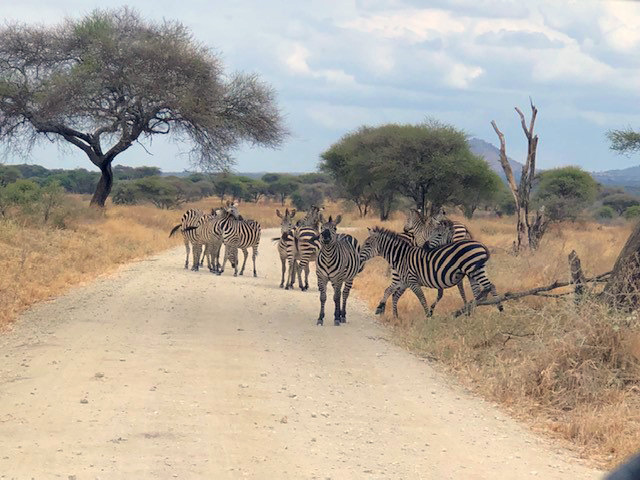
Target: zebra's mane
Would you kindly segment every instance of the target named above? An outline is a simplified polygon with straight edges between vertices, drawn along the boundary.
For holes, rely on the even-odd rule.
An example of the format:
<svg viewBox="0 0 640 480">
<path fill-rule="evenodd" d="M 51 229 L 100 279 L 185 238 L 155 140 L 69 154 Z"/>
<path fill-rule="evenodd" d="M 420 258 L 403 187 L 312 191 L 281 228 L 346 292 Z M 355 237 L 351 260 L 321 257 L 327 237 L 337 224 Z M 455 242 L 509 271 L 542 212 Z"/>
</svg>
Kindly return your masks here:
<svg viewBox="0 0 640 480">
<path fill-rule="evenodd" d="M 399 233 L 389 229 L 382 227 L 375 226 L 371 231 L 372 233 L 381 235 L 385 238 L 395 240 L 403 243 L 407 243 L 405 239 L 399 235 Z"/>
</svg>

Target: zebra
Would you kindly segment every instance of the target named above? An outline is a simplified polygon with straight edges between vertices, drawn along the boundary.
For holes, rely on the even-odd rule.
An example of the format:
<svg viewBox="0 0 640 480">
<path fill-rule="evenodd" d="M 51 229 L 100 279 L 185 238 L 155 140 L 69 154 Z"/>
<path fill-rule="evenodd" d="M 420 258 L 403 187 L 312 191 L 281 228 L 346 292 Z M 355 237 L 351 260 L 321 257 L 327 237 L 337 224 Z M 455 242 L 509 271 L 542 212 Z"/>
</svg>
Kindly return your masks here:
<svg viewBox="0 0 640 480">
<path fill-rule="evenodd" d="M 365 262 L 375 256 L 383 256 L 397 273 L 399 280 L 398 288 L 393 292 L 393 314 L 397 318 L 397 302 L 407 288 L 411 289 L 418 298 L 427 316 L 431 316 L 435 307 L 442 297 L 442 291 L 459 283 L 465 275 L 469 278 L 475 301 L 485 299 L 489 292 L 497 296 L 495 287 L 487 278 L 485 267 L 490 255 L 486 246 L 474 240 L 464 240 L 431 249 L 426 246 L 422 248 L 411 245 L 392 231 L 379 227 L 369 230 L 369 236 L 362 247 L 360 255 L 361 262 Z M 438 289 L 438 296 L 429 308 L 421 288 L 423 286 Z M 499 311 L 503 310 L 502 304 L 498 304 Z M 471 306 L 465 303 L 469 312 Z"/>
<path fill-rule="evenodd" d="M 253 272 L 254 277 L 257 277 L 256 265 L 255 262 L 257 256 L 261 232 L 261 227 L 259 223 L 253 220 L 242 220 L 234 216 L 235 206 L 234 205 L 222 211 L 220 225 L 223 242 L 225 246 L 225 254 L 222 267 L 216 274 L 220 275 L 223 273 L 227 261 L 229 258 L 234 269 L 234 276 L 238 276 L 238 255 L 237 250 L 242 249 L 244 256 L 243 264 L 239 274 L 243 275 L 248 255 L 247 248 L 252 248 Z"/>
<path fill-rule="evenodd" d="M 319 225 L 323 222 L 322 211 L 323 207 L 312 205 L 304 218 L 298 221 L 291 234 L 287 236 L 288 242 L 287 248 L 289 264 L 289 280 L 285 288 L 287 290 L 294 287 L 296 272 L 298 276 L 298 285 L 303 292 L 309 289 L 309 263 L 315 261 L 320 248 L 320 244 L 317 238 L 319 231 Z M 305 273 L 305 284 L 302 283 L 302 273 L 303 269 Z"/>
<path fill-rule="evenodd" d="M 195 251 L 195 231 L 191 227 L 197 226 L 198 224 L 205 214 L 202 210 L 196 209 L 188 209 L 183 215 L 179 224 L 174 227 L 170 232 L 169 237 L 171 237 L 179 230 L 181 230 L 185 246 L 186 253 L 185 268 L 188 270 L 190 245 L 192 245 L 194 252 L 193 259 L 194 257 L 194 269 L 196 266 L 196 262 L 199 266 L 201 264 L 201 260 L 199 254 L 196 258 Z"/>
<path fill-rule="evenodd" d="M 444 216 L 444 210 L 426 220 L 417 209 L 411 209 L 408 214 L 403 233 L 397 234 L 402 238 L 414 246 L 432 248 L 459 241 L 472 239 L 471 234 L 465 225 L 459 222 L 454 222 Z M 392 282 L 384 291 L 383 296 L 376 309 L 375 314 L 384 314 L 387 299 L 401 284 L 398 274 L 390 267 L 392 276 Z M 462 279 L 457 285 L 463 304 L 467 303 L 466 295 Z M 438 294 L 440 298 L 444 292 L 439 290 Z"/>
<path fill-rule="evenodd" d="M 194 256 L 199 256 L 204 245 L 204 257 L 207 258 L 209 270 L 216 274 L 220 267 L 219 254 L 222 243 L 222 237 L 221 224 L 223 217 L 221 210 L 212 210 L 211 214 L 203 215 L 197 224 L 186 228 L 185 231 L 192 237 Z M 192 270 L 197 272 L 201 263 L 194 262 Z"/>
<path fill-rule="evenodd" d="M 330 280 L 334 290 L 335 311 L 334 316 L 334 325 L 338 326 L 346 321 L 346 304 L 355 276 L 361 271 L 360 250 L 357 240 L 350 235 L 337 233 L 337 226 L 343 218 L 339 214 L 334 221 L 331 216 L 322 226 L 320 232 L 316 237 L 320 242 L 321 247 L 318 253 L 316 270 L 320 295 L 320 312 L 316 325 L 323 325 L 326 296 L 327 284 Z"/>
<path fill-rule="evenodd" d="M 462 223 L 450 220 L 444 216 L 444 211 L 440 210 L 436 215 L 426 218 L 416 209 L 410 209 L 404 227 L 404 232 L 413 235 L 415 245 L 420 246 L 427 245 L 432 248 L 449 243 L 456 242 L 463 240 L 470 240 L 473 238 L 467 227 Z"/>
<path fill-rule="evenodd" d="M 276 208 L 276 214 L 281 220 L 281 236 L 274 240 L 278 240 L 277 247 L 281 262 L 282 272 L 282 276 L 280 285 L 280 289 L 284 287 L 286 270 L 288 261 L 288 242 L 293 228 L 293 219 L 296 213 L 296 209 L 292 209 L 290 212 L 288 208 L 285 211 L 284 215 Z"/>
</svg>

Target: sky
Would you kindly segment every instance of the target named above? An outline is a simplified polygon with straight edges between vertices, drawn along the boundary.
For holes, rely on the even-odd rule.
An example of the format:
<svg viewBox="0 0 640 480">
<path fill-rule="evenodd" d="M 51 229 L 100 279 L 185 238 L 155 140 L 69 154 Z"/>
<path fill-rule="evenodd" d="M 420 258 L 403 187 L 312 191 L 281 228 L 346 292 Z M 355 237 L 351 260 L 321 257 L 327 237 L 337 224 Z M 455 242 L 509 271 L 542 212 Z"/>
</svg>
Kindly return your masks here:
<svg viewBox="0 0 640 480">
<path fill-rule="evenodd" d="M 538 166 L 543 169 L 577 164 L 590 172 L 640 165 L 640 156 L 622 156 L 610 151 L 605 131 L 640 125 L 640 3 L 629 1 L 551 0 L 516 1 L 496 0 L 322 0 L 301 1 L 137 0 L 134 7 L 148 20 L 177 19 L 190 28 L 194 36 L 222 57 L 227 72 L 254 72 L 275 88 L 279 105 L 291 134 L 279 150 L 243 147 L 234 152 L 237 171 L 314 172 L 321 153 L 347 133 L 361 126 L 391 123 L 419 123 L 430 117 L 450 124 L 497 146 L 499 141 L 489 122 L 494 119 L 505 135 L 508 155 L 519 162 L 525 160 L 527 145 L 514 107 L 519 106 L 528 118 L 530 96 L 539 110 L 535 129 L 539 135 Z M 4 21 L 55 24 L 67 17 L 79 17 L 96 8 L 119 7 L 121 2 L 82 0 L 0 0 L 0 16 Z M 133 166 L 155 165 L 166 171 L 188 170 L 187 147 L 161 138 L 144 147 L 134 145 L 114 162 Z M 28 160 L 52 168 L 92 167 L 82 152 L 46 144 L 34 150 Z M 6 161 L 18 163 L 25 159 L 5 157 Z"/>
</svg>

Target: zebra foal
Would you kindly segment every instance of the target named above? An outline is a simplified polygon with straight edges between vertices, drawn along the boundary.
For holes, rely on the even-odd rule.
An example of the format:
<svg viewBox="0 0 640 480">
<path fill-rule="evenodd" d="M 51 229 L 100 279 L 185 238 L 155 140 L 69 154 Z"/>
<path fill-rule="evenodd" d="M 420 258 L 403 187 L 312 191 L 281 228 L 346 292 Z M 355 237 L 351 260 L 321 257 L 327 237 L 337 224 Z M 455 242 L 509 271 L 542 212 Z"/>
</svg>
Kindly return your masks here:
<svg viewBox="0 0 640 480">
<path fill-rule="evenodd" d="M 497 297 L 495 287 L 487 277 L 485 268 L 489 257 L 489 251 L 482 243 L 471 240 L 465 240 L 430 249 L 417 247 L 409 244 L 391 230 L 376 227 L 369 230 L 369 236 L 361 248 L 360 261 L 365 262 L 375 256 L 383 256 L 398 275 L 397 289 L 393 293 L 393 314 L 398 317 L 397 302 L 407 288 L 411 289 L 418 298 L 427 316 L 431 316 L 435 307 L 441 298 L 443 290 L 458 284 L 465 276 L 469 277 L 475 301 L 483 300 L 490 292 Z M 421 289 L 422 286 L 438 289 L 438 296 L 432 305 L 428 307 L 424 294 Z M 498 304 L 498 310 L 503 311 L 502 305 Z"/>
<path fill-rule="evenodd" d="M 320 233 L 317 237 L 321 247 L 318 253 L 316 270 L 320 295 L 320 313 L 316 325 L 323 325 L 327 292 L 327 283 L 330 281 L 334 290 L 334 301 L 335 305 L 334 320 L 334 325 L 338 326 L 346 321 L 346 304 L 355 276 L 361 271 L 360 250 L 357 240 L 350 235 L 337 233 L 337 226 L 341 220 L 341 215 L 338 215 L 334 221 L 331 216 L 321 227 Z"/>
</svg>

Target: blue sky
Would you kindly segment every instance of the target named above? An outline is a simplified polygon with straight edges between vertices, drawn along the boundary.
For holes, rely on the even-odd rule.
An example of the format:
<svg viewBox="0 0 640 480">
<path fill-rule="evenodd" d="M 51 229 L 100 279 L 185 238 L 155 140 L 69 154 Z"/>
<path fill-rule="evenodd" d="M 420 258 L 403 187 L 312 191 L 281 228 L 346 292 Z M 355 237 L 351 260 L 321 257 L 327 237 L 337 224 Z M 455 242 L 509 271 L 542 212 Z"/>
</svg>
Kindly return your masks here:
<svg viewBox="0 0 640 480">
<path fill-rule="evenodd" d="M 134 3 L 143 16 L 154 20 L 177 19 L 191 28 L 195 37 L 221 55 L 228 71 L 257 72 L 278 91 L 278 101 L 292 135 L 280 150 L 242 148 L 235 153 L 238 171 L 314 171 L 320 153 L 347 132 L 363 124 L 418 123 L 429 117 L 448 122 L 476 137 L 498 144 L 489 121 L 495 120 L 506 136 L 508 155 L 522 162 L 527 146 L 514 107 L 519 105 L 528 115 L 530 95 L 539 109 L 537 128 L 539 135 L 538 164 L 541 169 L 572 164 L 594 171 L 640 165 L 640 157 L 619 156 L 609 150 L 604 133 L 609 129 L 640 125 L 640 4 L 628 1 L 548 0 L 533 1 L 481 0 L 429 0 L 283 1 L 139 0 Z M 0 17 L 9 21 L 57 23 L 67 16 L 78 16 L 97 8 L 121 6 L 122 2 L 65 0 L 55 2 L 36 0 L 0 0 Z M 160 166 L 164 171 L 189 168 L 185 147 L 161 138 L 146 146 L 152 157 L 137 145 L 117 158 L 116 163 Z M 50 167 L 92 167 L 86 158 L 72 149 L 45 145 L 33 151 L 30 161 Z"/>
</svg>

